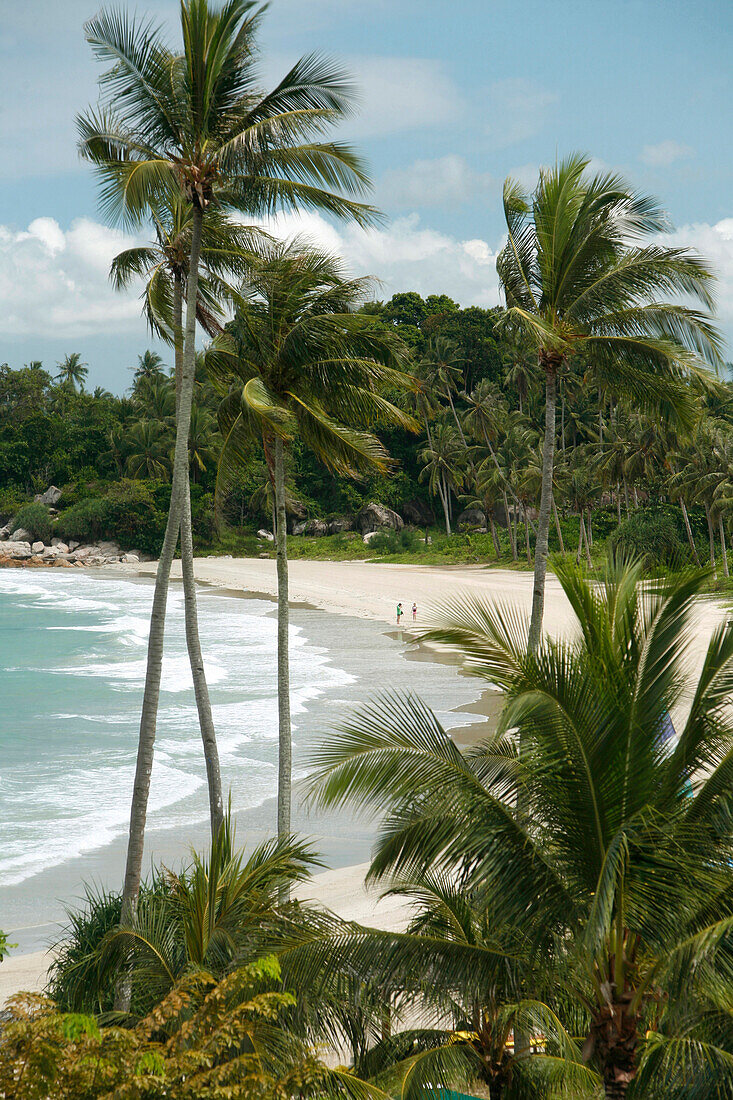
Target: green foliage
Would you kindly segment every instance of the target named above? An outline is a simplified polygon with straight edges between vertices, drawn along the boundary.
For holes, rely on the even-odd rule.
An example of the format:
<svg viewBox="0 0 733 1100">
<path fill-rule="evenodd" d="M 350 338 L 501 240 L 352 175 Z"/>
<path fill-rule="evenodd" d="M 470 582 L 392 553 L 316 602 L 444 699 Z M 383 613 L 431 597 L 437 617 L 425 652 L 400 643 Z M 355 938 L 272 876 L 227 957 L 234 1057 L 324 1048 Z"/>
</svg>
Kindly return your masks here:
<svg viewBox="0 0 733 1100">
<path fill-rule="evenodd" d="M 51 541 L 52 533 L 51 518 L 47 506 L 39 502 L 31 502 L 23 506 L 16 514 L 14 520 L 14 529 L 24 528 L 31 534 L 34 540 L 40 540 L 47 544 Z"/>
<path fill-rule="evenodd" d="M 370 541 L 370 548 L 380 554 L 397 554 L 415 551 L 418 545 L 418 535 L 409 528 L 404 528 L 400 531 L 390 531 L 378 532 Z"/>
<path fill-rule="evenodd" d="M 650 565 L 679 565 L 687 556 L 687 551 L 680 535 L 677 519 L 667 511 L 656 508 L 643 508 L 634 512 L 618 526 L 611 536 L 610 545 L 615 551 L 644 559 Z"/>
<path fill-rule="evenodd" d="M 162 483 L 124 479 L 110 486 L 105 502 L 107 507 L 106 535 L 128 549 L 134 547 L 146 553 L 157 556 L 162 544 L 166 523 L 167 499 L 170 493 L 170 487 Z"/>
<path fill-rule="evenodd" d="M 55 528 L 57 534 L 65 540 L 71 539 L 81 542 L 92 542 L 107 536 L 109 528 L 109 506 L 106 499 L 99 497 L 89 497 L 78 501 L 62 511 L 57 518 Z"/>
<path fill-rule="evenodd" d="M 8 941 L 8 935 L 0 929 L 0 963 L 8 955 L 9 951 L 18 945 Z"/>
</svg>

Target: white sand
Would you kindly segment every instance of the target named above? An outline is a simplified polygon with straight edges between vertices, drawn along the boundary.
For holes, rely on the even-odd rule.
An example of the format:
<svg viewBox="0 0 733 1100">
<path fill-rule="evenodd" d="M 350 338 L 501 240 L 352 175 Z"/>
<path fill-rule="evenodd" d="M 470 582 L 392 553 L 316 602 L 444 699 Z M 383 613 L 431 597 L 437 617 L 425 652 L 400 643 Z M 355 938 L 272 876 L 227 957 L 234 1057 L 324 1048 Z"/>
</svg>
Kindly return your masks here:
<svg viewBox="0 0 733 1100">
<path fill-rule="evenodd" d="M 311 901 L 330 908 L 344 919 L 391 931 L 404 928 L 409 917 L 409 904 L 400 898 L 380 898 L 380 889 L 367 889 L 363 883 L 368 867 L 367 863 L 318 874 L 294 891 L 295 896 L 304 901 Z M 52 956 L 46 952 L 40 951 L 15 957 L 11 955 L 0 964 L 0 1008 L 7 998 L 20 991 L 38 992 L 43 989 Z"/>
</svg>

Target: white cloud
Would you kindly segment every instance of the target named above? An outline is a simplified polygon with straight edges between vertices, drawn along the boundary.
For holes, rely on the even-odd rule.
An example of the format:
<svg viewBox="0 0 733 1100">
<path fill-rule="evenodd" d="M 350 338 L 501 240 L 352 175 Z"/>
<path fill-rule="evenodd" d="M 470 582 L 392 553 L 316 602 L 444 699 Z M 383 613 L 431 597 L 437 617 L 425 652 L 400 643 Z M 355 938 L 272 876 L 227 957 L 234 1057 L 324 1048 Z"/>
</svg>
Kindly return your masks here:
<svg viewBox="0 0 733 1100">
<path fill-rule="evenodd" d="M 358 138 L 450 124 L 462 114 L 464 106 L 461 94 L 450 78 L 443 63 L 437 60 L 403 57 L 354 56 L 346 59 L 345 67 L 352 76 L 359 92 L 359 112 L 346 125 L 349 135 Z"/>
<path fill-rule="evenodd" d="M 495 188 L 496 184 L 490 173 L 477 172 L 470 167 L 464 158 L 457 155 L 448 155 L 434 160 L 417 160 L 405 168 L 389 170 L 379 180 L 376 190 L 376 200 L 378 205 L 395 208 L 408 208 L 453 205 L 467 202 Z"/>
<path fill-rule="evenodd" d="M 666 167 L 679 160 L 688 158 L 694 155 L 694 150 L 690 147 L 673 140 L 666 140 L 656 144 L 644 146 L 640 155 L 640 160 L 649 167 Z"/>
<path fill-rule="evenodd" d="M 343 257 L 349 271 L 356 275 L 370 275 L 379 278 L 373 291 L 376 298 L 387 298 L 399 290 L 415 290 L 424 295 L 431 293 L 446 293 L 465 306 L 476 305 L 487 307 L 499 304 L 499 291 L 495 265 L 497 250 L 481 239 L 463 240 L 441 233 L 422 225 L 417 213 L 398 219 L 386 227 L 363 230 L 354 225 L 335 227 L 316 213 L 299 215 L 282 215 L 267 225 L 277 235 L 286 237 L 299 233 Z"/>
<path fill-rule="evenodd" d="M 494 82 L 488 89 L 485 131 L 495 147 L 502 147 L 525 140 L 540 131 L 545 123 L 550 109 L 559 99 L 558 94 L 523 78 L 509 78 Z"/>
<path fill-rule="evenodd" d="M 16 231 L 6 226 L 0 226 L 0 300 L 4 303 L 0 315 L 0 334 L 11 337 L 30 335 L 40 338 L 58 338 L 140 330 L 140 304 L 135 291 L 125 294 L 114 292 L 107 278 L 111 261 L 121 249 L 135 243 L 131 238 L 88 219 L 76 219 L 65 232 L 53 218 L 39 216 L 23 231 Z"/>
</svg>

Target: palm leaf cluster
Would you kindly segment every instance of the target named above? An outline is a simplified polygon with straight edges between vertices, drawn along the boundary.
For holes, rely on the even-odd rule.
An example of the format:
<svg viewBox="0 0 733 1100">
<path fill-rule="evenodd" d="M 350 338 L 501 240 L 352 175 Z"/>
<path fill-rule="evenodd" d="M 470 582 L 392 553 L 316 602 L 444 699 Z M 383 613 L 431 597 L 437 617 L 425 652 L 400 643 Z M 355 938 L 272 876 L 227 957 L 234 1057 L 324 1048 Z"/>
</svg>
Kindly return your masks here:
<svg viewBox="0 0 733 1100">
<path fill-rule="evenodd" d="M 388 697 L 361 709 L 319 753 L 315 788 L 320 804 L 372 806 L 385 814 L 369 876 L 413 897 L 420 913 L 408 937 L 386 936 L 381 950 L 365 934 L 333 938 L 338 958 L 391 979 L 404 996 L 420 995 L 454 1014 L 457 1000 L 474 1045 L 482 1029 L 471 1021 L 470 1006 L 487 1015 L 496 1036 L 501 1019 L 543 1055 L 564 1051 L 562 1062 L 596 1071 L 579 1096 L 601 1085 L 608 1096 L 728 1095 L 730 1058 L 732 827 L 729 804 L 733 755 L 733 626 L 724 623 L 714 632 L 696 680 L 690 686 L 688 648 L 696 624 L 692 606 L 703 582 L 699 573 L 643 585 L 640 565 L 609 563 L 602 586 L 592 586 L 568 562 L 556 568 L 575 616 L 575 630 L 561 639 L 544 638 L 536 652 L 528 648 L 528 622 L 517 610 L 460 597 L 429 636 L 460 648 L 476 673 L 501 688 L 506 700 L 498 730 L 475 749 L 459 751 L 427 708 L 414 698 Z M 523 1004 L 541 1004 L 558 1019 L 555 1028 L 510 1016 Z M 478 914 L 485 922 L 480 951 L 473 944 Z M 502 1061 L 495 1046 L 489 1063 L 499 1075 Z"/>
</svg>

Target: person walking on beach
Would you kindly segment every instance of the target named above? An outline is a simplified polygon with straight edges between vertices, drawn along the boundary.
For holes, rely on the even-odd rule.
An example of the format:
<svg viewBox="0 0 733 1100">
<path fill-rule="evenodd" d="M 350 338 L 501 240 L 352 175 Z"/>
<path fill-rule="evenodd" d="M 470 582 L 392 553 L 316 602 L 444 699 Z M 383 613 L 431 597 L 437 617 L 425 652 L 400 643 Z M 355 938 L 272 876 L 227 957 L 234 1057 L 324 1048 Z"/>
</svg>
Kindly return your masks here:
<svg viewBox="0 0 733 1100">
<path fill-rule="evenodd" d="M 399 627 L 401 618 L 403 614 L 403 610 L 402 603 L 398 601 L 396 612 L 396 618 L 397 624 Z"/>
<path fill-rule="evenodd" d="M 412 621 L 416 623 L 417 613 L 417 605 L 414 601 L 412 607 Z"/>
</svg>

